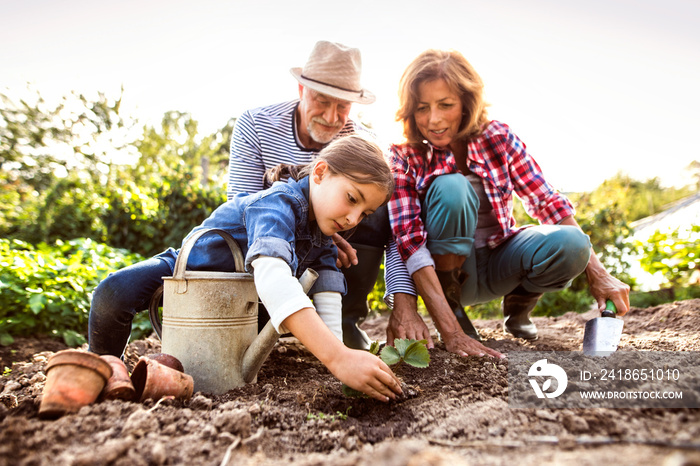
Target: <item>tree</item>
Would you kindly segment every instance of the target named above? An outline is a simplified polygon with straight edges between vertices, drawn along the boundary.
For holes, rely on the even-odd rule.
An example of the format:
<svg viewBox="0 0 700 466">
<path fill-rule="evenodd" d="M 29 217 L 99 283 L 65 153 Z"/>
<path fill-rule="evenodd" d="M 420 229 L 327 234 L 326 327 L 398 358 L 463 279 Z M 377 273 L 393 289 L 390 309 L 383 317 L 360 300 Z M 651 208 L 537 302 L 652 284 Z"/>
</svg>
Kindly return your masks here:
<svg viewBox="0 0 700 466">
<path fill-rule="evenodd" d="M 657 231 L 647 240 L 643 243 L 637 241 L 636 245 L 642 253 L 640 262 L 643 268 L 650 273 L 662 272 L 667 284 L 674 288 L 694 285 L 699 282 L 698 274 L 700 270 L 700 225 L 695 225 L 688 231 L 671 231 L 663 232 Z"/>
<path fill-rule="evenodd" d="M 624 174 L 618 173 L 613 177 L 606 180 L 590 194 L 590 201 L 592 205 L 605 204 L 610 199 L 614 199 L 620 210 L 624 212 L 626 220 L 630 222 L 652 215 L 661 211 L 665 205 L 690 195 L 695 191 L 695 187 L 688 186 L 679 188 L 675 187 L 664 187 L 658 177 L 651 178 L 644 181 L 635 180 Z"/>
<path fill-rule="evenodd" d="M 122 117 L 120 110 L 122 95 L 117 99 L 110 99 L 103 93 L 98 93 L 96 97 L 91 99 L 82 94 L 72 93 L 61 98 L 59 104 L 51 105 L 36 91 L 30 90 L 30 94 L 16 102 L 5 94 L 0 94 L 0 172 L 2 176 L 0 183 L 27 191 L 43 192 L 58 178 L 64 177 L 71 172 L 82 178 L 90 178 L 96 181 L 104 178 L 112 164 L 134 154 L 132 143 L 135 138 L 133 131 L 137 121 Z"/>
<path fill-rule="evenodd" d="M 136 164 L 130 171 L 133 179 L 144 182 L 154 175 L 160 177 L 172 175 L 173 173 L 185 171 L 190 173 L 203 184 L 208 184 L 213 176 L 208 167 L 215 167 L 214 179 L 222 179 L 228 166 L 229 143 L 235 119 L 231 119 L 223 128 L 207 136 L 201 136 L 198 131 L 198 123 L 189 113 L 174 111 L 164 113 L 160 127 L 146 126 L 141 139 L 134 144 L 140 155 Z"/>
</svg>

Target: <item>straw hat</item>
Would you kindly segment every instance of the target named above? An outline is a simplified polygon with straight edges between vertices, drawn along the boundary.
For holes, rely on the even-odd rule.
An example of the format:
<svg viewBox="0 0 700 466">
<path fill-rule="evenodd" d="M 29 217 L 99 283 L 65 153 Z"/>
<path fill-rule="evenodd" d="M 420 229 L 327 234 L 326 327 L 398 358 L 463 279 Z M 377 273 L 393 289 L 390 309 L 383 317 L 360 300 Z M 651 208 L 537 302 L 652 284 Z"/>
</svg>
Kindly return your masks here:
<svg viewBox="0 0 700 466">
<path fill-rule="evenodd" d="M 345 46 L 341 44 L 324 41 L 319 41 L 315 45 L 304 67 L 290 69 L 291 74 L 304 86 L 329 96 L 348 101 L 365 104 L 369 104 L 375 101 L 375 95 L 360 85 L 361 63 L 361 58 L 359 49 Z"/>
</svg>

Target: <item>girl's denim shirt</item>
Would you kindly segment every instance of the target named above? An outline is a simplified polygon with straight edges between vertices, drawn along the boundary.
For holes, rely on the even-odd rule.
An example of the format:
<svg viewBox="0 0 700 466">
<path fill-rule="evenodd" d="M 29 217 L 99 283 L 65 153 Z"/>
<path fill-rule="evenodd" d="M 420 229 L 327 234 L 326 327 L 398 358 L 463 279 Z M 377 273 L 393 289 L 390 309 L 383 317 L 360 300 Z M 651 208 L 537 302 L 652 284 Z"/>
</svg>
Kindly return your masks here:
<svg viewBox="0 0 700 466">
<path fill-rule="evenodd" d="M 270 188 L 253 194 L 239 193 L 232 199 L 219 207 L 199 226 L 193 229 L 183 241 L 183 245 L 191 235 L 202 229 L 217 228 L 226 231 L 236 240 L 245 258 L 245 270 L 252 274 L 251 262 L 259 256 L 268 256 L 282 259 L 289 265 L 293 275 L 299 278 L 307 268 L 312 268 L 320 274 L 309 294 L 325 291 L 346 292 L 345 277 L 336 267 L 337 249 L 330 237 L 323 234 L 315 222 L 309 222 L 309 176 L 297 181 L 290 179 L 286 182 L 277 182 Z M 217 234 L 208 234 L 198 240 L 190 253 L 187 266 L 188 270 L 234 271 L 233 256 L 226 242 Z M 173 270 L 179 250 L 170 248 L 157 256 L 169 264 Z"/>
</svg>

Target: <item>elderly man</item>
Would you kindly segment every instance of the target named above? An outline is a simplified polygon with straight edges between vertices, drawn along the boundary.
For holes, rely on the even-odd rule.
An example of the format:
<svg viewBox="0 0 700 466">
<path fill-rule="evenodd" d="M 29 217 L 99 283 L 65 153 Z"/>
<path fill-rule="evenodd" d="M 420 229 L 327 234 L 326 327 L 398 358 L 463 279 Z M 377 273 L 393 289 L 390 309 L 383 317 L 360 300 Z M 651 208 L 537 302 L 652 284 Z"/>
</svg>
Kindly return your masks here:
<svg viewBox="0 0 700 466">
<path fill-rule="evenodd" d="M 352 103 L 371 104 L 376 98 L 360 85 L 361 57 L 358 49 L 326 41 L 318 41 L 303 68 L 291 68 L 291 73 L 298 81 L 299 99 L 249 110 L 243 113 L 237 120 L 231 143 L 228 188 L 229 200 L 238 192 L 256 192 L 264 188 L 263 175 L 266 170 L 281 163 L 294 164 L 305 164 L 311 161 L 325 145 L 337 138 L 356 133 L 371 135 L 358 124 L 349 118 Z M 367 349 L 370 343 L 369 336 L 357 326 L 366 318 L 368 312 L 367 297 L 374 286 L 385 247 L 390 235 L 387 211 L 384 207 L 362 221 L 352 236 L 349 243 L 338 235 L 334 236 L 347 284 L 347 293 L 343 298 L 343 341 L 350 348 Z"/>
</svg>

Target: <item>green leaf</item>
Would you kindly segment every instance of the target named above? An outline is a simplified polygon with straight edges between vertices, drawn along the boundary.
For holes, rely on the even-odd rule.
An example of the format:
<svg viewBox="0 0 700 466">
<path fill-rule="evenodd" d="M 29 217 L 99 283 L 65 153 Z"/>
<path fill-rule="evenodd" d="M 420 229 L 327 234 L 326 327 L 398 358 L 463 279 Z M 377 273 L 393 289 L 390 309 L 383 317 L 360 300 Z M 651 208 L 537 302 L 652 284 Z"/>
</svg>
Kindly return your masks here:
<svg viewBox="0 0 700 466">
<path fill-rule="evenodd" d="M 411 343 L 415 341 L 416 340 L 408 339 L 398 339 L 398 338 L 394 340 L 394 345 L 400 356 L 403 357 L 404 354 L 405 356 L 406 349 Z"/>
<path fill-rule="evenodd" d="M 43 310 L 45 306 L 46 300 L 45 296 L 41 294 L 32 294 L 29 300 L 29 306 L 33 313 L 37 315 Z"/>
<path fill-rule="evenodd" d="M 427 347 L 424 345 L 428 342 L 425 340 L 418 341 L 415 341 L 408 346 L 403 359 L 406 363 L 419 368 L 424 368 L 428 366 L 430 362 L 430 356 Z"/>
<path fill-rule="evenodd" d="M 379 351 L 379 342 L 377 341 L 373 341 L 370 346 L 369 351 L 372 354 L 377 355 Z"/>
<path fill-rule="evenodd" d="M 357 390 L 351 388 L 345 384 L 342 384 L 342 391 L 345 396 L 357 398 L 368 398 L 368 396 L 361 392 Z"/>
<path fill-rule="evenodd" d="M 70 347 L 76 347 L 86 343 L 85 337 L 81 334 L 75 331 L 71 330 L 67 330 L 62 333 L 63 339 L 66 345 Z"/>
<path fill-rule="evenodd" d="M 14 339 L 10 334 L 6 333 L 0 333 L 0 346 L 8 346 L 14 343 Z"/>
<path fill-rule="evenodd" d="M 388 365 L 392 365 L 396 364 L 401 361 L 401 357 L 397 349 L 391 346 L 386 346 L 381 350 L 380 358 Z"/>
</svg>

